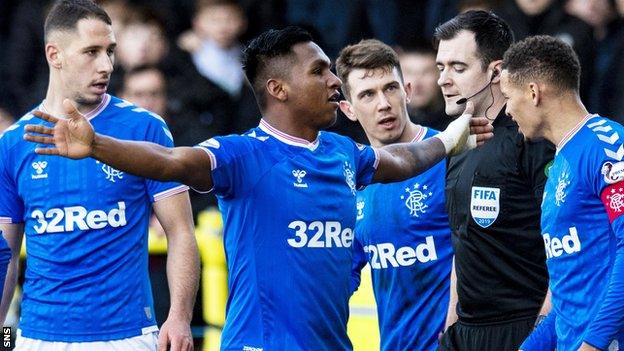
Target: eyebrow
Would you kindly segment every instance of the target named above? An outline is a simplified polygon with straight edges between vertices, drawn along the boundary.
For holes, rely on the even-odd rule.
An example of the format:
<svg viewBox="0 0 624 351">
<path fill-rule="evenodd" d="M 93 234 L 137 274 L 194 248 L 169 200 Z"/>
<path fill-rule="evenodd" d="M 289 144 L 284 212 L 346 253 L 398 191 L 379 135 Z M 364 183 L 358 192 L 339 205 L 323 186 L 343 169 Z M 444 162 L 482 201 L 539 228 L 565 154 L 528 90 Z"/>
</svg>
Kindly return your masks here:
<svg viewBox="0 0 624 351">
<path fill-rule="evenodd" d="M 332 65 L 330 61 L 319 58 L 312 62 L 311 66 L 314 67 L 319 66 L 332 68 Z"/>
<path fill-rule="evenodd" d="M 454 61 L 450 61 L 448 64 L 452 66 L 454 65 L 458 65 L 467 66 L 467 64 L 465 62 L 456 60 Z M 436 65 L 444 65 L 444 63 L 439 61 L 436 61 Z"/>
<path fill-rule="evenodd" d="M 93 50 L 98 50 L 104 47 L 100 45 L 93 45 L 91 46 L 90 46 L 83 48 L 84 51 Z M 113 43 L 106 47 L 112 49 L 116 48 L 117 44 L 115 43 Z"/>
</svg>

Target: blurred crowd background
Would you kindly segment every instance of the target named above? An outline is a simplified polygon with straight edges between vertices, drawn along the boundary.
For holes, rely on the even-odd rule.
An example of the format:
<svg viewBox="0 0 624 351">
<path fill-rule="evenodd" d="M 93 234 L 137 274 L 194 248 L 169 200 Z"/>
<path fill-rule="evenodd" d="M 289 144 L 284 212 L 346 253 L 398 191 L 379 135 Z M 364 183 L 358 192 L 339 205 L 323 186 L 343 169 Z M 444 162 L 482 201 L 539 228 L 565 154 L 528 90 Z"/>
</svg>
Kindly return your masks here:
<svg viewBox="0 0 624 351">
<path fill-rule="evenodd" d="M 516 40 L 535 34 L 547 34 L 559 37 L 574 47 L 582 64 L 581 95 L 589 110 L 624 123 L 624 0 L 237 0 L 99 0 L 110 16 L 118 44 L 109 92 L 159 114 L 168 122 L 177 145 L 194 145 L 215 135 L 240 133 L 257 125 L 260 114 L 240 66 L 241 50 L 245 43 L 264 30 L 293 24 L 302 26 L 312 32 L 317 42 L 333 60 L 342 47 L 365 38 L 377 38 L 395 47 L 399 53 L 405 79 L 413 85 L 414 93 L 409 105 L 410 116 L 415 122 L 441 130 L 449 123 L 437 82 L 438 76 L 432 39 L 434 28 L 460 12 L 472 9 L 492 10 L 506 20 L 515 32 Z M 43 43 L 43 22 L 51 0 L 1 0 L 0 9 L 0 132 L 41 101 L 45 97 L 48 75 Z M 150 261 L 152 271 L 163 276 L 155 279 L 157 309 L 164 311 L 168 308 L 163 260 Z M 360 126 L 340 115 L 338 121 L 332 129 L 362 142 L 367 141 Z M 201 220 L 200 212 L 216 203 L 212 196 L 191 194 L 196 220 Z M 194 323 L 200 325 L 220 323 L 207 320 L 201 301 L 203 292 L 200 296 Z M 219 219 L 211 214 L 206 219 L 211 231 L 219 230 Z"/>
<path fill-rule="evenodd" d="M 164 0 L 98 0 L 112 18 L 118 45 L 114 71 L 109 92 L 160 114 L 169 124 L 177 145 L 193 145 L 215 135 L 239 133 L 257 125 L 260 115 L 240 67 L 241 49 L 247 41 L 267 29 L 293 24 L 307 28 L 330 57 L 335 58 L 342 47 L 365 38 L 377 38 L 397 48 L 400 53 L 405 78 L 414 85 L 410 115 L 413 121 L 442 130 L 448 122 L 436 81 L 435 53 L 431 40 L 435 27 L 460 12 L 472 9 L 489 9 L 500 15 L 510 24 L 518 39 L 537 34 L 556 35 L 571 44 L 579 55 L 582 66 L 581 94 L 589 110 L 624 122 L 624 10 L 624 0 Z M 43 51 L 43 22 L 51 0 L 1 0 L 0 5 L 0 95 L 0 130 L 40 102 L 46 94 L 48 70 Z M 333 129 L 360 141 L 367 141 L 359 125 L 341 116 Z M 213 197 L 195 195 L 192 200 L 195 214 L 216 202 Z"/>
</svg>

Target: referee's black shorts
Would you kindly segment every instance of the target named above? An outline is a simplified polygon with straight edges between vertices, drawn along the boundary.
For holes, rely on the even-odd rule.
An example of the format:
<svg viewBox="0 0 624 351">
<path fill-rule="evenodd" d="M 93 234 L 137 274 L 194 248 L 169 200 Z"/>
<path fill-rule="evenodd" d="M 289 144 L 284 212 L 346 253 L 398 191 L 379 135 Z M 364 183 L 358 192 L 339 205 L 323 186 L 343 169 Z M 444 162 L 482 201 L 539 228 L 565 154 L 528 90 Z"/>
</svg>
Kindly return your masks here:
<svg viewBox="0 0 624 351">
<path fill-rule="evenodd" d="M 471 324 L 463 323 L 459 321 L 448 328 L 441 339 L 438 351 L 517 351 L 524 340 L 532 331 L 534 327 L 535 318 L 530 318 L 495 324 L 490 324 L 486 325 L 480 324 Z"/>
</svg>

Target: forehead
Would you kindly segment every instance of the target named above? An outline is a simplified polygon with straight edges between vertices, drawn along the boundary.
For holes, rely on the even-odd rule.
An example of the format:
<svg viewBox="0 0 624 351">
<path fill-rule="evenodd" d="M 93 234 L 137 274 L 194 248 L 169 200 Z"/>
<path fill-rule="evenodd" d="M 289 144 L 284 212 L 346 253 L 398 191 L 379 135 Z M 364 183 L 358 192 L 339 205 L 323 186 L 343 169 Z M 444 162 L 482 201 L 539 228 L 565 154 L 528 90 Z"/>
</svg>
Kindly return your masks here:
<svg viewBox="0 0 624 351">
<path fill-rule="evenodd" d="M 317 44 L 313 42 L 307 42 L 305 43 L 299 43 L 293 46 L 292 50 L 296 57 L 298 62 L 305 67 L 316 63 L 322 61 L 328 65 L 332 64 L 329 58 Z"/>
<path fill-rule="evenodd" d="M 447 40 L 442 40 L 439 42 L 438 51 L 436 59 L 436 62 L 440 64 L 444 64 L 455 61 L 467 63 L 471 63 L 478 60 L 477 51 L 477 46 L 474 33 L 466 30 L 461 30 L 454 38 Z"/>
<path fill-rule="evenodd" d="M 392 67 L 394 68 L 390 71 L 384 68 L 368 69 L 355 69 L 350 72 L 347 78 L 348 84 L 354 93 L 365 90 L 380 87 L 392 82 L 401 82 L 399 73 L 397 67 Z"/>
<path fill-rule="evenodd" d="M 90 18 L 78 20 L 76 25 L 76 29 L 71 36 L 71 45 L 88 46 L 102 46 L 106 47 L 116 43 L 114 34 L 111 26 L 98 19 Z"/>
</svg>

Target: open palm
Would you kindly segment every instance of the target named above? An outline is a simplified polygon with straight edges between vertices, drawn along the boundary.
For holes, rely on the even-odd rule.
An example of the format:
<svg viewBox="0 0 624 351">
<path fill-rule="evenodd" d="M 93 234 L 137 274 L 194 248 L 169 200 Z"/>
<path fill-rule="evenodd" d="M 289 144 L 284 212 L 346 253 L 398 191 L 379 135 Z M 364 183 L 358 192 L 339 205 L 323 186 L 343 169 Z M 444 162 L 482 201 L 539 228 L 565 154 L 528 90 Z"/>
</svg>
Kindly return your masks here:
<svg viewBox="0 0 624 351">
<path fill-rule="evenodd" d="M 58 155 L 74 159 L 80 159 L 90 156 L 92 152 L 92 146 L 94 139 L 94 131 L 92 126 L 88 120 L 82 115 L 70 101 L 66 99 L 62 103 L 68 119 L 59 118 L 40 111 L 35 111 L 33 114 L 37 117 L 53 124 L 53 126 L 49 127 L 41 125 L 28 125 L 24 128 L 27 133 L 24 136 L 25 140 L 41 144 L 52 145 L 53 147 L 36 148 L 36 153 L 44 155 Z"/>
</svg>

